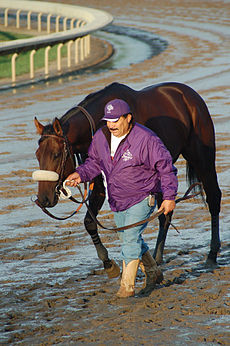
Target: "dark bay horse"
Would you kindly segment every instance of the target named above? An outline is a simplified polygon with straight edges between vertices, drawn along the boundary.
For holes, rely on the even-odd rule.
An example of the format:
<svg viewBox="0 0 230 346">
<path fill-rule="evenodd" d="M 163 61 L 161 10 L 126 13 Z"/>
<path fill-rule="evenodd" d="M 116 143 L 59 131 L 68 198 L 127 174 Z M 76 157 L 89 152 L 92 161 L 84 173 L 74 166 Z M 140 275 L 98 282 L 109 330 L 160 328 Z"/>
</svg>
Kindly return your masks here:
<svg viewBox="0 0 230 346">
<path fill-rule="evenodd" d="M 175 163 L 181 153 L 187 162 L 187 174 L 190 182 L 198 181 L 202 183 L 211 217 L 211 242 L 207 262 L 212 264 L 216 262 L 217 254 L 220 248 L 219 227 L 219 217 L 221 197 L 221 192 L 218 184 L 215 166 L 215 136 L 213 123 L 205 103 L 198 93 L 188 86 L 180 83 L 170 82 L 155 85 L 136 91 L 125 85 L 117 83 L 113 83 L 101 90 L 87 96 L 79 105 L 83 107 L 92 115 L 97 129 L 106 124 L 101 119 L 104 112 L 104 105 L 113 98 L 121 98 L 129 104 L 135 120 L 153 130 L 162 140 L 170 152 Z M 55 118 L 52 124 L 44 126 L 35 118 L 35 124 L 38 132 L 41 136 L 36 154 L 40 165 L 40 169 L 60 172 L 60 167 L 63 160 L 64 142 L 63 137 L 67 138 L 71 152 L 78 155 L 82 162 L 86 159 L 89 146 L 91 142 L 91 129 L 89 120 L 77 106 L 68 111 L 59 119 Z M 87 211 L 84 221 L 85 228 L 91 237 L 97 251 L 98 256 L 103 262 L 105 269 L 110 270 L 113 262 L 108 258 L 108 252 L 102 243 L 98 234 L 97 226 Z M 49 182 L 41 181 L 38 188 L 38 199 L 40 204 L 45 207 L 54 207 L 58 201 L 58 195 L 56 189 L 57 182 Z M 97 215 L 105 200 L 105 192 L 102 177 L 98 175 L 95 179 L 94 188 L 90 198 L 90 207 L 95 215 Z M 159 218 L 159 232 L 154 253 L 157 264 L 161 263 L 163 256 L 163 251 L 168 229 L 164 229 L 165 218 L 162 214 Z M 74 169 L 72 161 L 68 152 L 63 177 L 63 181 Z M 157 202 L 160 206 L 162 199 L 160 195 Z"/>
</svg>

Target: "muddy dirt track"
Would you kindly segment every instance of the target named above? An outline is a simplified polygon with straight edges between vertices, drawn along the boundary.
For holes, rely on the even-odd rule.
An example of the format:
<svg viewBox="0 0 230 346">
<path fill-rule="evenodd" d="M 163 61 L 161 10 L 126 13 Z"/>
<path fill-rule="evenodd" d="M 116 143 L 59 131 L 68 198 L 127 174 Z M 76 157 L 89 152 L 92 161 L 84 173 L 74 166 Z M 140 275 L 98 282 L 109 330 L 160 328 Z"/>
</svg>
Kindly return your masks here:
<svg viewBox="0 0 230 346">
<path fill-rule="evenodd" d="M 224 345 L 230 345 L 230 294 L 229 290 L 230 268 L 229 214 L 230 200 L 230 139 L 230 65 L 229 61 L 230 39 L 230 1 L 190 1 L 168 0 L 144 1 L 79 0 L 77 4 L 106 10 L 114 16 L 114 24 L 145 30 L 167 41 L 168 48 L 159 55 L 128 66 L 91 74 L 89 73 L 58 81 L 0 93 L 0 126 L 1 130 L 0 149 L 1 170 L 0 175 L 1 204 L 0 209 L 1 224 L 0 245 L 0 345 Z M 34 114 L 43 124 L 62 114 L 89 94 L 114 81 L 124 83 L 136 89 L 164 81 L 179 81 L 189 85 L 199 92 L 207 103 L 215 125 L 217 150 L 216 162 L 219 182 L 223 193 L 220 223 L 222 246 L 218 259 L 218 265 L 214 268 L 205 268 L 205 260 L 209 249 L 210 235 L 210 221 L 208 211 L 199 199 L 181 203 L 175 211 L 174 222 L 181 234 L 170 228 L 166 246 L 163 268 L 165 280 L 148 297 L 119 300 L 114 296 L 120 284 L 117 279 L 109 280 L 105 274 L 92 243 L 83 226 L 84 209 L 76 219 L 64 222 L 53 221 L 46 216 L 31 202 L 30 197 L 36 193 L 36 184 L 31 181 L 31 172 L 38 167 L 34 154 L 38 139 L 33 124 Z M 119 242 L 114 232 L 100 231 L 102 240 L 108 249 L 111 257 L 121 264 Z M 179 170 L 179 196 L 186 190 L 184 161 L 181 157 L 176 164 Z M 144 236 L 153 250 L 155 244 L 158 224 L 154 222 L 147 229 Z M 109 226 L 115 225 L 106 203 L 99 215 L 100 221 Z M 62 215 L 73 210 L 71 202 L 64 202 L 54 209 L 57 214 Z M 137 292 L 143 282 L 142 273 L 137 274 Z M 131 56 L 137 54 L 134 47 L 128 52 Z M 69 0 L 64 3 L 76 3 Z"/>
</svg>

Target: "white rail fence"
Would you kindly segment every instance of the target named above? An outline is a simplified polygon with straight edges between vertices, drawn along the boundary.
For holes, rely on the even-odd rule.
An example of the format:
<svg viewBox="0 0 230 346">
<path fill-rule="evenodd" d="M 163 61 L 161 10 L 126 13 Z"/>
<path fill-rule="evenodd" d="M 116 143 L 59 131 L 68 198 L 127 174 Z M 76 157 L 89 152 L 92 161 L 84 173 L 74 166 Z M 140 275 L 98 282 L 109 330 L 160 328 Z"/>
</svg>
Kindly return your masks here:
<svg viewBox="0 0 230 346">
<path fill-rule="evenodd" d="M 41 48 L 45 48 L 44 53 L 44 73 L 45 79 L 49 77 L 50 70 L 49 65 L 49 52 L 52 46 L 57 46 L 56 63 L 57 74 L 62 71 L 62 49 L 65 44 L 67 48 L 67 68 L 71 68 L 72 60 L 76 66 L 91 54 L 91 46 L 90 34 L 108 25 L 113 21 L 113 17 L 106 12 L 84 7 L 37 1 L 22 1 L 18 0 L 10 2 L 7 0 L 0 0 L 0 25 L 4 26 L 5 30 L 13 26 L 20 32 L 20 28 L 29 32 L 36 30 L 36 37 L 11 41 L 0 42 L 0 56 L 5 55 L 11 55 L 11 75 L 12 85 L 15 85 L 17 72 L 16 65 L 16 60 L 20 53 L 29 51 L 29 79 L 34 80 L 35 76 L 34 57 L 37 51 Z M 74 59 L 71 57 L 74 53 Z"/>
</svg>

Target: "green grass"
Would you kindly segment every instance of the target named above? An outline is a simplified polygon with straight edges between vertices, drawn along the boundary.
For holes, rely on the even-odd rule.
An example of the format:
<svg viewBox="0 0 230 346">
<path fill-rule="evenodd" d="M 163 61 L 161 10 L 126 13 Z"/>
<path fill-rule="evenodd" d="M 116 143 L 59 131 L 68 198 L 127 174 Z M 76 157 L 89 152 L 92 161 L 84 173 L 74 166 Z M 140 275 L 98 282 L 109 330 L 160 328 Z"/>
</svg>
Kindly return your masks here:
<svg viewBox="0 0 230 346">
<path fill-rule="evenodd" d="M 20 53 L 16 59 L 16 74 L 17 76 L 29 73 L 30 61 L 30 52 L 26 52 L 24 53 Z M 11 78 L 11 59 L 12 55 L 5 55 L 0 57 L 0 78 Z M 34 61 L 35 75 L 36 77 L 36 70 L 44 67 L 44 60 L 45 48 L 41 48 L 36 52 L 34 56 Z M 9 32 L 0 32 L 0 41 L 6 41 L 20 39 L 33 37 L 28 35 L 20 34 Z M 56 60 L 57 54 L 57 45 L 51 48 L 49 52 L 49 61 Z M 62 56 L 66 56 L 67 52 L 66 46 L 63 46 L 62 51 Z"/>
</svg>

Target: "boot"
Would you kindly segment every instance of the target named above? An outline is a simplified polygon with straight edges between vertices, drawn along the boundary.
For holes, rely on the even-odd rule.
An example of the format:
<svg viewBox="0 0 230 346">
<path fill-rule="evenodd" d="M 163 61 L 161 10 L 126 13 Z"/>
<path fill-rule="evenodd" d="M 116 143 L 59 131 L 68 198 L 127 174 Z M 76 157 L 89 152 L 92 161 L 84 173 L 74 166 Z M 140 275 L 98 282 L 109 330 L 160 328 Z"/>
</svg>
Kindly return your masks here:
<svg viewBox="0 0 230 346">
<path fill-rule="evenodd" d="M 142 257 L 142 261 L 140 263 L 140 267 L 142 271 L 145 275 L 145 285 L 143 289 L 139 292 L 139 294 L 143 294 L 150 293 L 154 288 L 156 283 L 160 284 L 163 280 L 163 274 L 159 267 L 158 267 L 156 262 L 152 256 L 149 251 L 148 251 L 144 253 Z"/>
<path fill-rule="evenodd" d="M 116 295 L 118 296 L 116 297 L 123 298 L 130 297 L 135 295 L 135 289 L 134 291 L 135 285 L 135 281 L 138 268 L 140 260 L 138 259 L 136 260 L 132 260 L 131 263 L 130 261 L 126 267 L 125 262 L 124 260 L 123 263 L 123 267 L 122 276 L 121 280 L 120 287 Z"/>
</svg>

